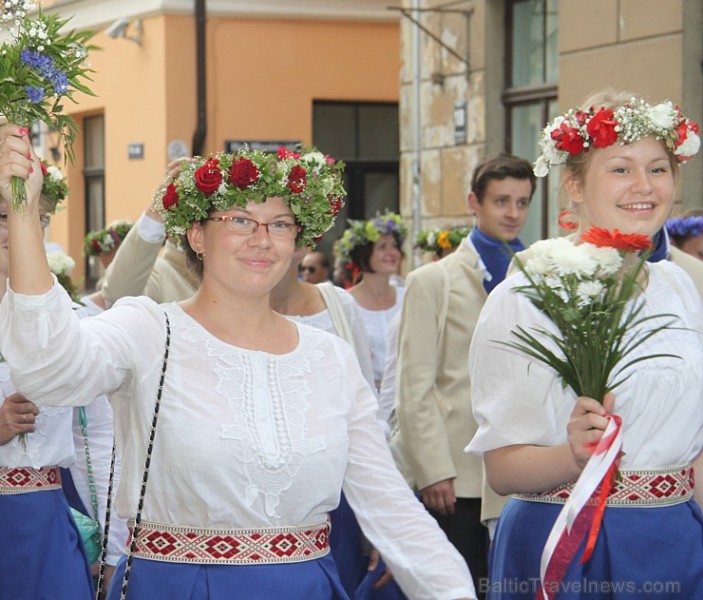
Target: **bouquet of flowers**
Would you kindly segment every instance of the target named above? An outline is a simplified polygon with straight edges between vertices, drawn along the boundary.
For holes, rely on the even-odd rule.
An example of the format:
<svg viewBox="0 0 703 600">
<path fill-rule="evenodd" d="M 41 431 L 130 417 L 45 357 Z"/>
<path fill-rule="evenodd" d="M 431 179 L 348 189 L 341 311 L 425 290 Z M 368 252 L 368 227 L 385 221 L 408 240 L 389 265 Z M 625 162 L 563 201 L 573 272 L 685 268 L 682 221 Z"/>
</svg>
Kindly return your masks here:
<svg viewBox="0 0 703 600">
<path fill-rule="evenodd" d="M 642 290 L 640 283 L 646 275 L 644 266 L 651 249 L 651 242 L 647 236 L 593 228 L 581 236 L 581 245 L 564 238 L 537 242 L 530 247 L 531 254 L 524 264 L 516 257 L 517 265 L 528 280 L 528 284 L 515 288 L 552 321 L 558 332 L 536 327 L 530 330 L 517 326 L 513 334 L 519 341 L 502 342 L 555 369 L 564 385 L 572 388 L 577 396 L 586 396 L 602 402 L 605 395 L 626 380 L 625 370 L 639 362 L 665 356 L 679 358 L 669 354 L 656 354 L 627 358 L 633 351 L 661 331 L 672 328 L 677 317 L 667 314 L 647 315 L 643 313 L 644 300 L 638 297 Z M 554 598 L 550 590 L 557 589 L 582 540 L 589 534 L 581 562 L 588 560 L 594 548 L 608 495 L 616 478 L 622 447 L 621 419 L 616 415 L 611 415 L 599 442 L 591 448 L 592 454 L 556 520 L 543 550 L 540 570 L 541 586 L 538 598 Z"/>
<path fill-rule="evenodd" d="M 94 95 L 83 82 L 90 79 L 88 74 L 92 71 L 86 64 L 87 53 L 96 47 L 86 45 L 95 32 L 88 31 L 60 33 L 68 21 L 55 15 L 44 14 L 40 7 L 35 18 L 28 16 L 28 11 L 34 7 L 30 0 L 4 0 L 0 16 L 0 27 L 7 30 L 8 38 L 0 47 L 0 110 L 10 122 L 27 128 L 36 121 L 40 121 L 62 133 L 67 158 L 73 160 L 72 145 L 78 131 L 77 125 L 71 117 L 62 113 L 62 98 L 73 100 L 74 89 L 89 95 Z M 15 210 L 19 210 L 26 199 L 25 184 L 19 177 L 12 177 L 13 203 Z"/>
<path fill-rule="evenodd" d="M 652 244 L 647 236 L 593 228 L 581 236 L 582 244 L 576 244 L 565 238 L 538 241 L 530 247 L 531 254 L 525 265 L 516 257 L 517 266 L 527 277 L 529 283 L 516 289 L 523 294 L 555 324 L 558 334 L 542 329 L 529 331 L 519 326 L 512 332 L 519 341 L 506 343 L 554 369 L 560 376 L 565 386 L 571 387 L 578 396 L 585 396 L 601 401 L 607 392 L 613 390 L 627 378 L 620 376 L 627 368 L 638 362 L 665 355 L 657 354 L 622 362 L 636 348 L 663 329 L 672 328 L 674 315 L 658 315 L 642 316 L 643 302 L 635 300 L 641 289 L 639 282 Z M 651 321 L 660 322 L 644 331 L 643 326 Z M 633 331 L 639 331 L 639 335 L 631 335 Z"/>
</svg>

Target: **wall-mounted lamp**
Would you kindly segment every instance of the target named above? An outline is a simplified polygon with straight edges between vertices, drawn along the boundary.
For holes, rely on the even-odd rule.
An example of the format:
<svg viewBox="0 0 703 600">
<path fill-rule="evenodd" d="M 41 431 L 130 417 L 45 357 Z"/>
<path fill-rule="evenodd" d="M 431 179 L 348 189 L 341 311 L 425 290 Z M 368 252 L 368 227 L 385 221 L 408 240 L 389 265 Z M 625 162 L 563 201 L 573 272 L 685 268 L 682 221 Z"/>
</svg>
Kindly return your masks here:
<svg viewBox="0 0 703 600">
<path fill-rule="evenodd" d="M 109 37 L 114 39 L 118 38 L 122 38 L 133 41 L 139 45 L 142 45 L 142 31 L 143 33 L 142 21 L 139 19 L 133 21 L 126 18 L 121 18 L 114 22 L 106 29 L 106 33 Z M 129 35 L 127 32 L 131 25 L 135 33 Z"/>
</svg>

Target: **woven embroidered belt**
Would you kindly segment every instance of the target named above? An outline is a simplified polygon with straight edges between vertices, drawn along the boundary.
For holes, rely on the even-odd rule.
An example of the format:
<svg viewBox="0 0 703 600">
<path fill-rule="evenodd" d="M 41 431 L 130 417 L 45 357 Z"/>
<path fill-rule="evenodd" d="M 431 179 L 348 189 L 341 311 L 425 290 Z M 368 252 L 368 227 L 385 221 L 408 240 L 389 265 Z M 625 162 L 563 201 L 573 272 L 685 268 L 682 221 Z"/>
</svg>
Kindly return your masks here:
<svg viewBox="0 0 703 600">
<path fill-rule="evenodd" d="M 648 507 L 672 505 L 688 501 L 693 497 L 694 479 L 693 467 L 689 466 L 667 468 L 658 470 L 622 470 L 608 497 L 606 505 L 620 507 Z M 542 494 L 515 494 L 515 498 L 530 501 L 552 503 L 564 503 L 570 496 L 574 483 L 567 483 Z"/>
<path fill-rule="evenodd" d="M 20 494 L 35 491 L 44 491 L 57 489 L 61 489 L 61 481 L 59 467 L 45 467 L 38 469 L 27 467 L 12 468 L 4 467 L 0 467 L 0 495 Z"/>
<path fill-rule="evenodd" d="M 329 524 L 296 527 L 220 530 L 181 527 L 143 521 L 140 525 L 137 542 L 133 556 L 145 559 L 183 563 L 249 565 L 308 561 L 324 556 L 329 552 Z M 133 520 L 129 525 L 133 533 Z"/>
</svg>

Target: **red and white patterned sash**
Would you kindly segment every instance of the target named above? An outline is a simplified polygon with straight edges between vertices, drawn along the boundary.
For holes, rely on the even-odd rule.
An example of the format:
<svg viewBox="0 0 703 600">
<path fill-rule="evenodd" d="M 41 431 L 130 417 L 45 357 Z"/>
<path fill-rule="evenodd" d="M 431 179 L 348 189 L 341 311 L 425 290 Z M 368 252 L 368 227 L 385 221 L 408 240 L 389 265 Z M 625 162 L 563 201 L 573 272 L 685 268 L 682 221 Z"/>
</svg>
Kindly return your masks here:
<svg viewBox="0 0 703 600">
<path fill-rule="evenodd" d="M 61 489 L 61 480 L 59 468 L 55 467 L 44 467 L 37 469 L 26 467 L 11 468 L 5 467 L 0 467 L 0 495 L 20 494 L 35 491 L 44 491 L 57 489 Z"/>
<path fill-rule="evenodd" d="M 329 552 L 329 524 L 310 526 L 274 528 L 219 530 L 183 527 L 143 521 L 139 526 L 138 539 L 133 556 L 146 559 L 182 563 L 246 565 L 309 561 L 324 556 Z M 130 528 L 135 524 L 131 521 Z"/>
<path fill-rule="evenodd" d="M 690 465 L 656 470 L 620 470 L 606 501 L 606 506 L 635 507 L 660 506 L 671 505 L 689 501 L 693 496 L 694 480 L 693 469 Z M 574 486 L 574 482 L 565 484 L 546 492 L 539 494 L 517 494 L 516 498 L 532 501 L 552 503 L 565 503 L 570 497 Z"/>
</svg>

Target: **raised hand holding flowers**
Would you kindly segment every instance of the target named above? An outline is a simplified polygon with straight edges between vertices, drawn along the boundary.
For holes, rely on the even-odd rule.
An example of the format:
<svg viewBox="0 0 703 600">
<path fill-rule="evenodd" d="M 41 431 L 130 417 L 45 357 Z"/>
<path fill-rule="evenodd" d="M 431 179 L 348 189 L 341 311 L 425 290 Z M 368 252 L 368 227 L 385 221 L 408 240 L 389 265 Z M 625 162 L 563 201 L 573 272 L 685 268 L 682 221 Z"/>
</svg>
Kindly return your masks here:
<svg viewBox="0 0 703 600">
<path fill-rule="evenodd" d="M 64 97 L 73 101 L 73 94 L 76 90 L 90 95 L 94 95 L 84 82 L 89 79 L 90 68 L 85 64 L 88 52 L 96 47 L 87 45 L 94 32 L 88 31 L 60 33 L 68 21 L 53 15 L 46 15 L 38 8 L 37 16 L 33 18 L 27 15 L 36 6 L 28 0 L 6 0 L 3 5 L 0 21 L 2 27 L 8 31 L 9 39 L 0 46 L 0 110 L 10 122 L 27 128 L 39 120 L 62 134 L 67 158 L 73 159 L 72 145 L 78 130 L 77 123 L 69 116 L 64 114 L 61 102 Z M 27 198 L 24 183 L 20 178 L 12 177 L 13 205 L 15 210 L 19 210 Z"/>
</svg>

